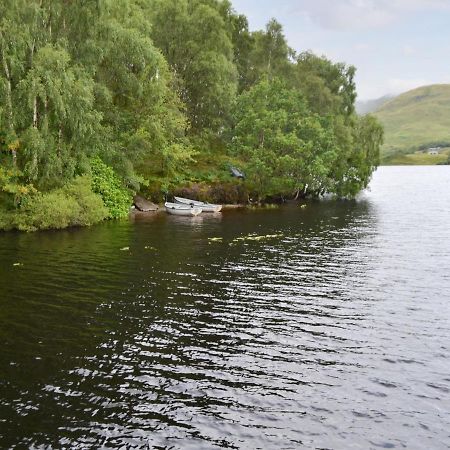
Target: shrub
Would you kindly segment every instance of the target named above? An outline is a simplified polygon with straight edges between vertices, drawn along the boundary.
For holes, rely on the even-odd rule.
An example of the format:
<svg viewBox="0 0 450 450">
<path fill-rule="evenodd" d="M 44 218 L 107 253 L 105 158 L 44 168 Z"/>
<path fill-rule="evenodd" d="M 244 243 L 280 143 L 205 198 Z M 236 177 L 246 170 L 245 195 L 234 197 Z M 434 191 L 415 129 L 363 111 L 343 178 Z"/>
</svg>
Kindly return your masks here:
<svg viewBox="0 0 450 450">
<path fill-rule="evenodd" d="M 76 222 L 76 219 L 80 213 L 80 207 L 77 201 L 72 197 L 67 196 L 60 189 L 55 191 L 47 193 L 39 193 L 29 198 L 20 209 L 16 216 L 16 228 L 23 231 L 32 231 L 50 229 L 58 229 L 65 228 Z"/>
<path fill-rule="evenodd" d="M 1 202 L 0 205 L 0 230 L 8 231 L 14 228 L 14 218 L 15 218 L 14 214 L 5 207 L 5 205 L 1 205 Z"/>
<path fill-rule="evenodd" d="M 76 178 L 70 183 L 64 187 L 47 193 L 35 193 L 24 198 L 20 207 L 15 210 L 0 209 L 0 229 L 6 230 L 13 229 L 24 231 L 32 231 L 50 229 L 60 229 L 72 226 L 88 226 L 99 222 L 108 216 L 108 212 L 100 196 L 91 190 L 91 177 L 84 176 Z"/>
<path fill-rule="evenodd" d="M 71 225 L 88 226 L 99 222 L 108 217 L 109 213 L 100 195 L 93 192 L 91 187 L 92 183 L 92 178 L 85 176 L 81 177 L 78 177 L 70 184 L 65 187 L 64 191 L 67 196 L 75 199 L 79 206 L 79 211 L 78 215 L 71 223 Z"/>
<path fill-rule="evenodd" d="M 109 218 L 118 218 L 127 216 L 132 202 L 132 193 L 123 184 L 121 180 L 111 167 L 107 166 L 100 158 L 96 157 L 91 160 L 92 182 L 92 190 L 96 193 L 100 195 L 109 213 Z"/>
</svg>

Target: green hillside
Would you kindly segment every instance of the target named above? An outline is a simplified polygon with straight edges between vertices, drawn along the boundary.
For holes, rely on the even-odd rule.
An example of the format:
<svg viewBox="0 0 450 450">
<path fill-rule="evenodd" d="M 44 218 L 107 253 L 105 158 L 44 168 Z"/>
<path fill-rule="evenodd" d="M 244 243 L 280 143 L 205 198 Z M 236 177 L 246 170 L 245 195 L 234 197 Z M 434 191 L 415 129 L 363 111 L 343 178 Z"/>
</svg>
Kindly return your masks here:
<svg viewBox="0 0 450 450">
<path fill-rule="evenodd" d="M 382 149 L 382 161 L 387 164 L 398 163 L 404 163 L 404 155 L 414 153 L 420 150 L 435 146 L 450 147 L 450 84 L 445 84 L 427 86 L 415 89 L 400 95 L 381 106 L 374 114 L 385 127 L 385 143 Z M 443 159 L 441 155 L 437 158 L 422 153 L 420 157 L 411 157 L 408 161 L 417 161 L 417 164 L 428 164 L 441 163 Z"/>
</svg>

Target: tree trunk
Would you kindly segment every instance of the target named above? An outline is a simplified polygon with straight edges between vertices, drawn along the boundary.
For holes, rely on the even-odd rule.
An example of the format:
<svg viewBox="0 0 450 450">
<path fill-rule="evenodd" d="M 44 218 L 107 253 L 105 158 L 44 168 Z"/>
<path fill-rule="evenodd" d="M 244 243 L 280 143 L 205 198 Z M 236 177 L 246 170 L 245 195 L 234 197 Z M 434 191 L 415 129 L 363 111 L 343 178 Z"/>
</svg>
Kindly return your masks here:
<svg viewBox="0 0 450 450">
<path fill-rule="evenodd" d="M 259 145 L 260 148 L 264 148 L 265 134 L 264 130 L 261 130 L 260 134 Z"/>
<path fill-rule="evenodd" d="M 37 96 L 35 96 L 33 102 L 33 127 L 37 129 L 38 121 L 38 113 Z M 36 46 L 36 39 L 34 36 L 33 38 L 30 49 L 30 70 L 33 66 L 33 63 Z M 40 13 L 36 14 L 35 27 L 34 33 L 37 33 L 38 22 L 39 18 L 39 14 Z M 39 5 L 39 12 L 41 9 L 43 4 L 43 0 L 40 0 Z"/>
<path fill-rule="evenodd" d="M 61 151 L 62 137 L 63 133 L 62 124 L 61 122 L 59 127 L 58 134 L 58 139 L 57 152 L 57 156 L 60 157 L 61 155 Z"/>
<path fill-rule="evenodd" d="M 35 96 L 33 102 L 33 127 L 37 129 L 38 121 L 38 115 L 37 100 L 37 96 Z"/>
</svg>

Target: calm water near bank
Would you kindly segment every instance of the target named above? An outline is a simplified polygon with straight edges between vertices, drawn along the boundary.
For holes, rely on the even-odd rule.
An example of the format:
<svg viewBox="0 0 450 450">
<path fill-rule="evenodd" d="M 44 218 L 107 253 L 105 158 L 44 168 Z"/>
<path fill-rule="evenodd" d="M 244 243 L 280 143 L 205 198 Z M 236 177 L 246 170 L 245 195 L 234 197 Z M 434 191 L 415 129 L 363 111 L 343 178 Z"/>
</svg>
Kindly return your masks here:
<svg viewBox="0 0 450 450">
<path fill-rule="evenodd" d="M 0 448 L 32 448 L 287 449 L 310 448 L 345 449 L 450 449 L 450 166 L 435 167 L 383 167 L 375 174 L 371 189 L 354 202 L 313 202 L 304 209 L 292 206 L 266 211 L 235 211 L 190 219 L 162 214 L 127 222 L 110 222 L 88 229 L 28 234 L 0 233 Z"/>
</svg>

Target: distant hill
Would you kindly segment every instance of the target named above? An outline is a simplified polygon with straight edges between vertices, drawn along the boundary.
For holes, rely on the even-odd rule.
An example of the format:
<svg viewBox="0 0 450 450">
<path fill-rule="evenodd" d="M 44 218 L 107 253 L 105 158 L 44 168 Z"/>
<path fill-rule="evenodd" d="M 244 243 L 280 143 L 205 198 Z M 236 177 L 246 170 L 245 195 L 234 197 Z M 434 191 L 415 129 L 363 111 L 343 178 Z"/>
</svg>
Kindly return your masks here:
<svg viewBox="0 0 450 450">
<path fill-rule="evenodd" d="M 394 97 L 390 95 L 387 95 L 380 98 L 364 101 L 356 101 L 355 107 L 356 111 L 359 115 L 363 115 L 374 112 L 387 102 L 391 100 Z"/>
<path fill-rule="evenodd" d="M 382 158 L 385 163 L 396 157 L 413 153 L 418 150 L 425 149 L 429 147 L 450 147 L 450 84 L 441 84 L 421 87 L 402 94 L 388 101 L 379 107 L 373 114 L 381 121 L 385 129 L 385 143 L 382 149 Z M 437 163 L 439 158 L 435 158 Z"/>
</svg>

